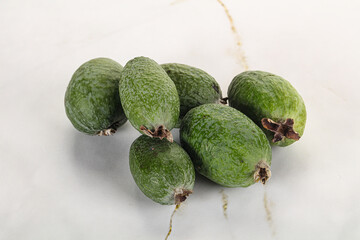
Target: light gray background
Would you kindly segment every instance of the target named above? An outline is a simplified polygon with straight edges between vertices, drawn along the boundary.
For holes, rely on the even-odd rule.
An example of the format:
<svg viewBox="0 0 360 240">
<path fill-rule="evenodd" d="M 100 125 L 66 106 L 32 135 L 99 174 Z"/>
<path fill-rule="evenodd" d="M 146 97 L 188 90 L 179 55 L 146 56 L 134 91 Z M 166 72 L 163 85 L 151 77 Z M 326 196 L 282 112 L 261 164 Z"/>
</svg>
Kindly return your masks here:
<svg viewBox="0 0 360 240">
<path fill-rule="evenodd" d="M 231 79 L 243 70 L 236 59 L 238 54 L 228 20 L 223 9 L 216 0 L 149 1 L 37 0 L 1 0 L 0 5 L 0 226 L 0 240 L 60 240 L 164 239 L 168 229 L 169 218 L 174 207 L 159 205 L 146 198 L 138 189 L 131 176 L 128 165 L 128 151 L 132 141 L 140 134 L 127 123 L 112 137 L 90 137 L 77 132 L 66 117 L 63 104 L 64 93 L 73 72 L 84 62 L 96 57 L 109 57 L 124 65 L 128 60 L 141 55 L 150 57 L 160 63 L 179 62 L 202 68 L 217 79 L 225 95 Z M 286 148 L 273 148 L 273 176 L 265 188 L 259 184 L 246 188 L 227 189 L 198 177 L 193 194 L 174 217 L 172 239 L 360 239 L 359 144 L 359 110 L 360 2 L 348 0 L 291 1 L 287 0 L 225 0 L 243 42 L 242 48 L 247 57 L 251 69 L 270 71 L 287 79 L 298 89 L 305 101 L 308 113 L 308 120 L 305 133 L 301 141 Z M 228 195 L 228 219 L 223 218 L 221 189 Z M 263 200 L 266 192 L 272 220 L 267 222 Z M 177 130 L 174 138 L 178 140 Z"/>
</svg>

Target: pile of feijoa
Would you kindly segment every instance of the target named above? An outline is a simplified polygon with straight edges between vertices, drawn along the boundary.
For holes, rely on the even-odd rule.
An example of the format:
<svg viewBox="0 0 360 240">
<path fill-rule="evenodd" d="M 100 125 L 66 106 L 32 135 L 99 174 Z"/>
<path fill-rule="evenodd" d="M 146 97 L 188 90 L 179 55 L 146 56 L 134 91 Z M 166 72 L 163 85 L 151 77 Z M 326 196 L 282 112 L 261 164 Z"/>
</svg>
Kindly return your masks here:
<svg viewBox="0 0 360 240">
<path fill-rule="evenodd" d="M 302 98 L 290 83 L 277 75 L 261 71 L 245 71 L 234 77 L 228 89 L 227 98 L 223 98 L 220 86 L 212 76 L 200 69 L 179 63 L 159 64 L 147 57 L 136 57 L 128 62 L 124 67 L 111 59 L 99 58 L 88 61 L 79 67 L 73 75 L 65 94 L 65 104 L 66 114 L 75 128 L 84 133 L 92 135 L 111 135 L 128 120 L 142 135 L 134 141 L 130 148 L 129 159 L 130 170 L 135 181 L 142 192 L 152 200 L 161 204 L 181 204 L 192 192 L 195 179 L 195 170 L 209 179 L 225 187 L 247 187 L 259 181 L 265 184 L 271 175 L 270 167 L 272 154 L 270 145 L 287 146 L 300 139 L 304 131 L 306 119 L 306 109 Z M 180 127 L 181 146 L 173 140 L 171 129 Z M 229 106 L 225 106 L 228 99 Z"/>
</svg>

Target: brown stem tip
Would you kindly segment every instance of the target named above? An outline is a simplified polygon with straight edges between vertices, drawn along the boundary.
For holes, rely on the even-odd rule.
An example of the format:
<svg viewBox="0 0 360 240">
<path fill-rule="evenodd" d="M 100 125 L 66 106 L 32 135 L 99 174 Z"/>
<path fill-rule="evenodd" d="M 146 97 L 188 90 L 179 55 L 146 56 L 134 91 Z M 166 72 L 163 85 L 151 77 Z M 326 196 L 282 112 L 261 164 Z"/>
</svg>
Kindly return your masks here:
<svg viewBox="0 0 360 240">
<path fill-rule="evenodd" d="M 300 135 L 296 132 L 293 130 L 294 120 L 289 118 L 284 121 L 282 121 L 276 122 L 268 118 L 263 118 L 261 121 L 263 127 L 266 129 L 275 133 L 273 139 L 271 141 L 275 143 L 280 141 L 285 137 L 289 139 L 292 139 L 296 141 L 300 139 Z"/>
<path fill-rule="evenodd" d="M 263 185 L 264 184 L 265 186 L 265 184 L 271 176 L 270 166 L 264 161 L 262 159 L 255 167 L 254 178 L 255 182 L 261 181 Z"/>
<path fill-rule="evenodd" d="M 183 189 L 176 189 L 174 195 L 175 200 L 175 204 L 178 205 L 186 200 L 187 198 L 192 192 L 191 190 Z"/>
<path fill-rule="evenodd" d="M 164 138 L 166 138 L 169 142 L 173 142 L 173 137 L 171 133 L 168 129 L 166 129 L 164 125 L 157 126 L 153 131 L 142 125 L 140 128 L 141 131 L 148 136 L 154 138 L 160 138 L 161 140 Z"/>
<path fill-rule="evenodd" d="M 221 104 L 226 105 L 227 105 L 228 101 L 228 97 L 224 97 L 226 98 L 221 98 L 220 101 Z"/>
</svg>

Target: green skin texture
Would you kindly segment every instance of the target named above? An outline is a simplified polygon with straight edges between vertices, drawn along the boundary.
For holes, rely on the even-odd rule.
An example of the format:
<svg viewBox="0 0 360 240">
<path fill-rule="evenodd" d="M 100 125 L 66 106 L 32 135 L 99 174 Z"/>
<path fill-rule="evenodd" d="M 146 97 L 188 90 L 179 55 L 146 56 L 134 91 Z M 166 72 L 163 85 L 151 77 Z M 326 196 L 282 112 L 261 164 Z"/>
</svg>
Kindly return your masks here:
<svg viewBox="0 0 360 240">
<path fill-rule="evenodd" d="M 183 64 L 173 63 L 169 63 L 165 64 L 160 65 L 166 72 L 175 84 L 179 95 L 180 101 L 180 119 L 182 119 L 189 110 L 195 107 L 208 103 L 218 103 L 222 97 L 222 93 L 219 85 L 215 79 L 203 70 Z"/>
<path fill-rule="evenodd" d="M 262 127 L 261 120 L 263 118 L 269 118 L 275 122 L 284 121 L 288 118 L 294 119 L 294 124 L 293 128 L 301 137 L 303 134 L 306 122 L 306 110 L 304 102 L 302 98 L 293 86 L 286 80 L 279 76 L 267 72 L 259 71 L 247 71 L 235 76 L 228 89 L 228 97 L 229 105 L 242 112 L 254 121 L 264 131 L 272 145 L 281 146 L 287 146 L 295 142 L 295 140 L 284 138 L 280 141 L 275 143 L 271 141 L 274 137 L 274 133 Z"/>
<path fill-rule="evenodd" d="M 188 153 L 193 161 L 196 170 L 201 174 L 219 184 L 226 187 L 246 187 L 255 183 L 254 178 L 255 166 L 262 160 L 271 166 L 271 147 L 265 135 L 258 126 L 242 113 L 233 108 L 219 104 L 205 104 L 190 110 L 183 119 L 180 130 L 180 137 L 182 146 Z"/>
<path fill-rule="evenodd" d="M 155 202 L 165 205 L 170 205 L 175 204 L 174 194 L 176 189 L 192 190 L 194 185 L 195 177 L 195 171 L 189 155 L 175 142 L 172 143 L 155 138 L 151 138 L 143 135 L 136 139 L 131 146 L 129 157 L 130 169 L 133 177 L 137 185 L 144 194 Z"/>
<path fill-rule="evenodd" d="M 159 64 L 158 65 L 155 61 L 145 57 L 136 57 L 128 62 L 123 69 L 119 86 L 119 92 L 121 101 L 125 114 L 131 123 L 139 132 L 144 133 L 139 129 L 142 125 L 152 130 L 161 125 L 164 125 L 166 129 L 171 130 L 176 124 L 179 118 L 180 106 L 179 97 L 174 83 Z"/>
<path fill-rule="evenodd" d="M 73 75 L 65 93 L 65 107 L 67 116 L 75 128 L 81 132 L 92 135 L 97 134 L 101 131 L 109 128 L 116 123 L 120 126 L 124 124 L 127 120 L 121 105 L 118 89 L 120 74 L 123 68 L 119 63 L 107 58 L 96 58 L 85 63 L 78 68 Z"/>
</svg>

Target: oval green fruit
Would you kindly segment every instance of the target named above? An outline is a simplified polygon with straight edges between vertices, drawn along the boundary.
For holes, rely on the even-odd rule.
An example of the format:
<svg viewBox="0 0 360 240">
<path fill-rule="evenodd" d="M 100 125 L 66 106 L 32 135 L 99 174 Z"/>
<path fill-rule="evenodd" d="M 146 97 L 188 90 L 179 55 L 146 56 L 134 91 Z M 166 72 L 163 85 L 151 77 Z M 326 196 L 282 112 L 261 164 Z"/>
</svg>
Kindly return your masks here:
<svg viewBox="0 0 360 240">
<path fill-rule="evenodd" d="M 170 130 L 175 126 L 179 118 L 180 106 L 179 97 L 174 83 L 169 77 L 161 66 L 149 58 L 143 57 L 136 57 L 128 62 L 123 69 L 119 86 L 119 92 L 124 112 L 131 123 L 138 131 L 151 137 L 166 138 L 173 142 Z"/>
<path fill-rule="evenodd" d="M 180 101 L 180 119 L 182 119 L 189 110 L 195 107 L 208 103 L 219 103 L 222 97 L 222 93 L 219 85 L 215 79 L 210 75 L 204 71 L 198 68 L 193 67 L 189 65 L 174 63 L 161 64 L 162 67 L 173 81 L 175 84 L 179 95 Z"/>
<path fill-rule="evenodd" d="M 235 76 L 228 89 L 228 95 L 229 105 L 237 109 L 245 114 L 254 121 L 257 125 L 261 127 L 267 136 L 271 144 L 279 146 L 287 146 L 298 140 L 303 134 L 306 122 L 306 110 L 304 102 L 302 98 L 293 86 L 286 80 L 281 77 L 268 72 L 258 71 L 247 71 Z"/>
<path fill-rule="evenodd" d="M 65 93 L 65 107 L 67 116 L 75 128 L 80 131 L 87 134 L 110 135 L 115 132 L 118 127 L 124 124 L 127 120 L 122 108 L 119 97 L 118 86 L 121 72 L 123 68 L 119 63 L 107 58 L 96 58 L 85 63 L 78 68 L 73 75 Z"/>
<path fill-rule="evenodd" d="M 260 180 L 264 184 L 271 175 L 270 169 L 271 161 L 271 148 L 265 135 L 257 125 L 253 123 L 250 119 L 236 109 L 220 104 L 205 104 L 190 110 L 183 119 L 180 128 L 180 134 L 181 144 L 188 153 L 193 161 L 196 170 L 201 174 L 219 184 L 228 187 L 246 187 Z"/>
<path fill-rule="evenodd" d="M 130 169 L 133 177 L 137 185 L 144 194 L 155 202 L 166 205 L 177 204 L 177 205 L 186 200 L 187 196 L 191 193 L 194 185 L 195 177 L 195 171 L 190 158 L 186 152 L 175 142 L 163 141 L 156 138 L 150 138 L 143 135 L 136 139 L 131 146 L 129 155 Z"/>
</svg>

